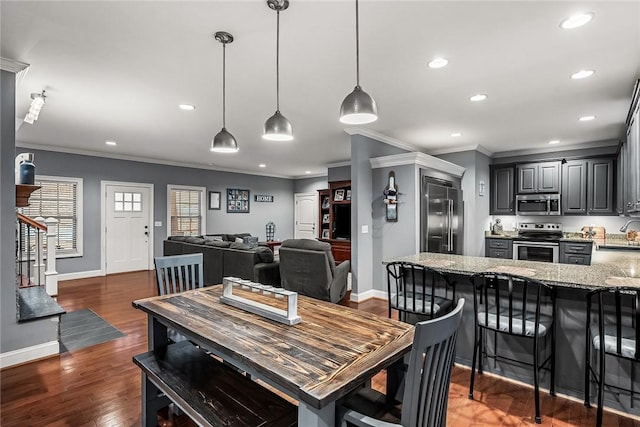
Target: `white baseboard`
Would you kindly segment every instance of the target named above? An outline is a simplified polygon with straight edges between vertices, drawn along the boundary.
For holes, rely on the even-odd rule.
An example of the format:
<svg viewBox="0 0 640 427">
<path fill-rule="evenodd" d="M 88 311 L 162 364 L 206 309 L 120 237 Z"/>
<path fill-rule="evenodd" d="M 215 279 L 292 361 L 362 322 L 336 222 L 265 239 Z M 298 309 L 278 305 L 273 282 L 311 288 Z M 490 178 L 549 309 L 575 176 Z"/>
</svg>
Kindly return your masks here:
<svg viewBox="0 0 640 427">
<path fill-rule="evenodd" d="M 59 341 L 51 341 L 37 345 L 3 353 L 0 354 L 0 369 L 32 361 L 46 357 L 56 355 L 60 353 Z"/>
<path fill-rule="evenodd" d="M 91 270 L 93 271 L 88 271 L 76 272 L 72 273 L 58 274 L 58 281 L 67 280 L 71 280 L 87 278 L 93 277 L 104 276 L 103 270 Z"/>
<path fill-rule="evenodd" d="M 356 302 L 361 302 L 368 299 L 373 298 L 377 298 L 387 300 L 387 292 L 378 290 L 369 290 L 364 292 L 355 294 L 356 293 L 351 294 L 350 300 Z"/>
</svg>

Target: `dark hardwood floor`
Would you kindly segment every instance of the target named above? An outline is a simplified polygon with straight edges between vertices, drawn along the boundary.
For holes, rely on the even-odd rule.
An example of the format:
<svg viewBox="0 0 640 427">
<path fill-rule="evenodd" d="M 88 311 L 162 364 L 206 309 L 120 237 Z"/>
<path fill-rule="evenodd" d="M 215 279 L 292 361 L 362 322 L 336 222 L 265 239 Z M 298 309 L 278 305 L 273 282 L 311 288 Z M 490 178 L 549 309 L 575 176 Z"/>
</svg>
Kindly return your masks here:
<svg viewBox="0 0 640 427">
<path fill-rule="evenodd" d="M 0 424 L 4 426 L 131 426 L 140 424 L 140 371 L 131 361 L 132 356 L 146 351 L 146 315 L 130 306 L 133 300 L 156 295 L 155 274 L 145 271 L 97 278 L 60 282 L 58 302 L 68 311 L 90 308 L 125 334 L 123 338 L 20 366 L 5 369 L 0 372 Z M 485 375 L 476 377 L 476 400 L 471 401 L 467 398 L 469 375 L 469 369 L 454 367 L 449 397 L 448 426 L 516 426 L 532 424 L 533 396 L 530 388 Z M 542 409 L 544 426 L 595 426 L 595 409 L 587 409 L 580 403 L 561 398 L 552 398 L 543 394 Z M 605 412 L 604 426 L 640 426 L 639 421 Z M 353 306 L 386 316 L 386 302 L 379 300 L 370 300 Z M 384 372 L 373 379 L 374 388 L 384 388 Z M 180 419 L 173 423 L 161 421 L 163 425 L 194 425 L 188 420 Z"/>
</svg>

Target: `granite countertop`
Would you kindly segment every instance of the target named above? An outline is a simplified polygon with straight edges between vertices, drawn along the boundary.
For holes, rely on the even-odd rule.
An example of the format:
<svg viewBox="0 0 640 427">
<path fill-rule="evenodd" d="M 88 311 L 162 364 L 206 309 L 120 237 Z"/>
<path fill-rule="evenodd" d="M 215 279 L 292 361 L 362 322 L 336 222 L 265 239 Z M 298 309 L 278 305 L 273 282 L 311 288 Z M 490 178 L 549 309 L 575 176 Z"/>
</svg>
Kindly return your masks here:
<svg viewBox="0 0 640 427">
<path fill-rule="evenodd" d="M 477 273 L 489 271 L 511 273 L 533 278 L 553 286 L 574 287 L 588 289 L 617 285 L 640 286 L 640 257 L 637 253 L 622 251 L 594 251 L 592 258 L 592 265 L 588 266 L 503 259 L 431 253 L 422 253 L 387 260 L 383 263 L 398 261 L 412 262 L 430 267 L 442 272 L 469 276 Z"/>
</svg>

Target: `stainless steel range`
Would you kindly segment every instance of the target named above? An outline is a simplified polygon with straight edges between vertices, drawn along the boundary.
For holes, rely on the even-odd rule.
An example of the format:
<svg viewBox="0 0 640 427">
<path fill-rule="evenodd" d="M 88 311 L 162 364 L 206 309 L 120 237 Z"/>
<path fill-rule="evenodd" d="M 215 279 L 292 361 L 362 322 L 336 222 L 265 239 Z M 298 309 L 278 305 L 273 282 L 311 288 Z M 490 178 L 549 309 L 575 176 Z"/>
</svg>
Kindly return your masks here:
<svg viewBox="0 0 640 427">
<path fill-rule="evenodd" d="M 559 242 L 562 237 L 562 224 L 552 223 L 518 223 L 518 236 L 514 238 L 513 249 L 513 260 L 521 260 L 547 262 L 559 262 Z"/>
</svg>

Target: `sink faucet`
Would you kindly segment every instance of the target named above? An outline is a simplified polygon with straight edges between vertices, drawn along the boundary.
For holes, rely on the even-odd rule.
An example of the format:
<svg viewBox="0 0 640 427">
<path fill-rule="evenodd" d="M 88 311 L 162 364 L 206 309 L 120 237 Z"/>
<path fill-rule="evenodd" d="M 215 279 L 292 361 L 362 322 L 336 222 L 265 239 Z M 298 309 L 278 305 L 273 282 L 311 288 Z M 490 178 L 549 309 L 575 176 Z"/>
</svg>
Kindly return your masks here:
<svg viewBox="0 0 640 427">
<path fill-rule="evenodd" d="M 626 232 L 629 225 L 633 222 L 640 222 L 640 219 L 630 219 L 620 228 L 620 232 Z"/>
</svg>

